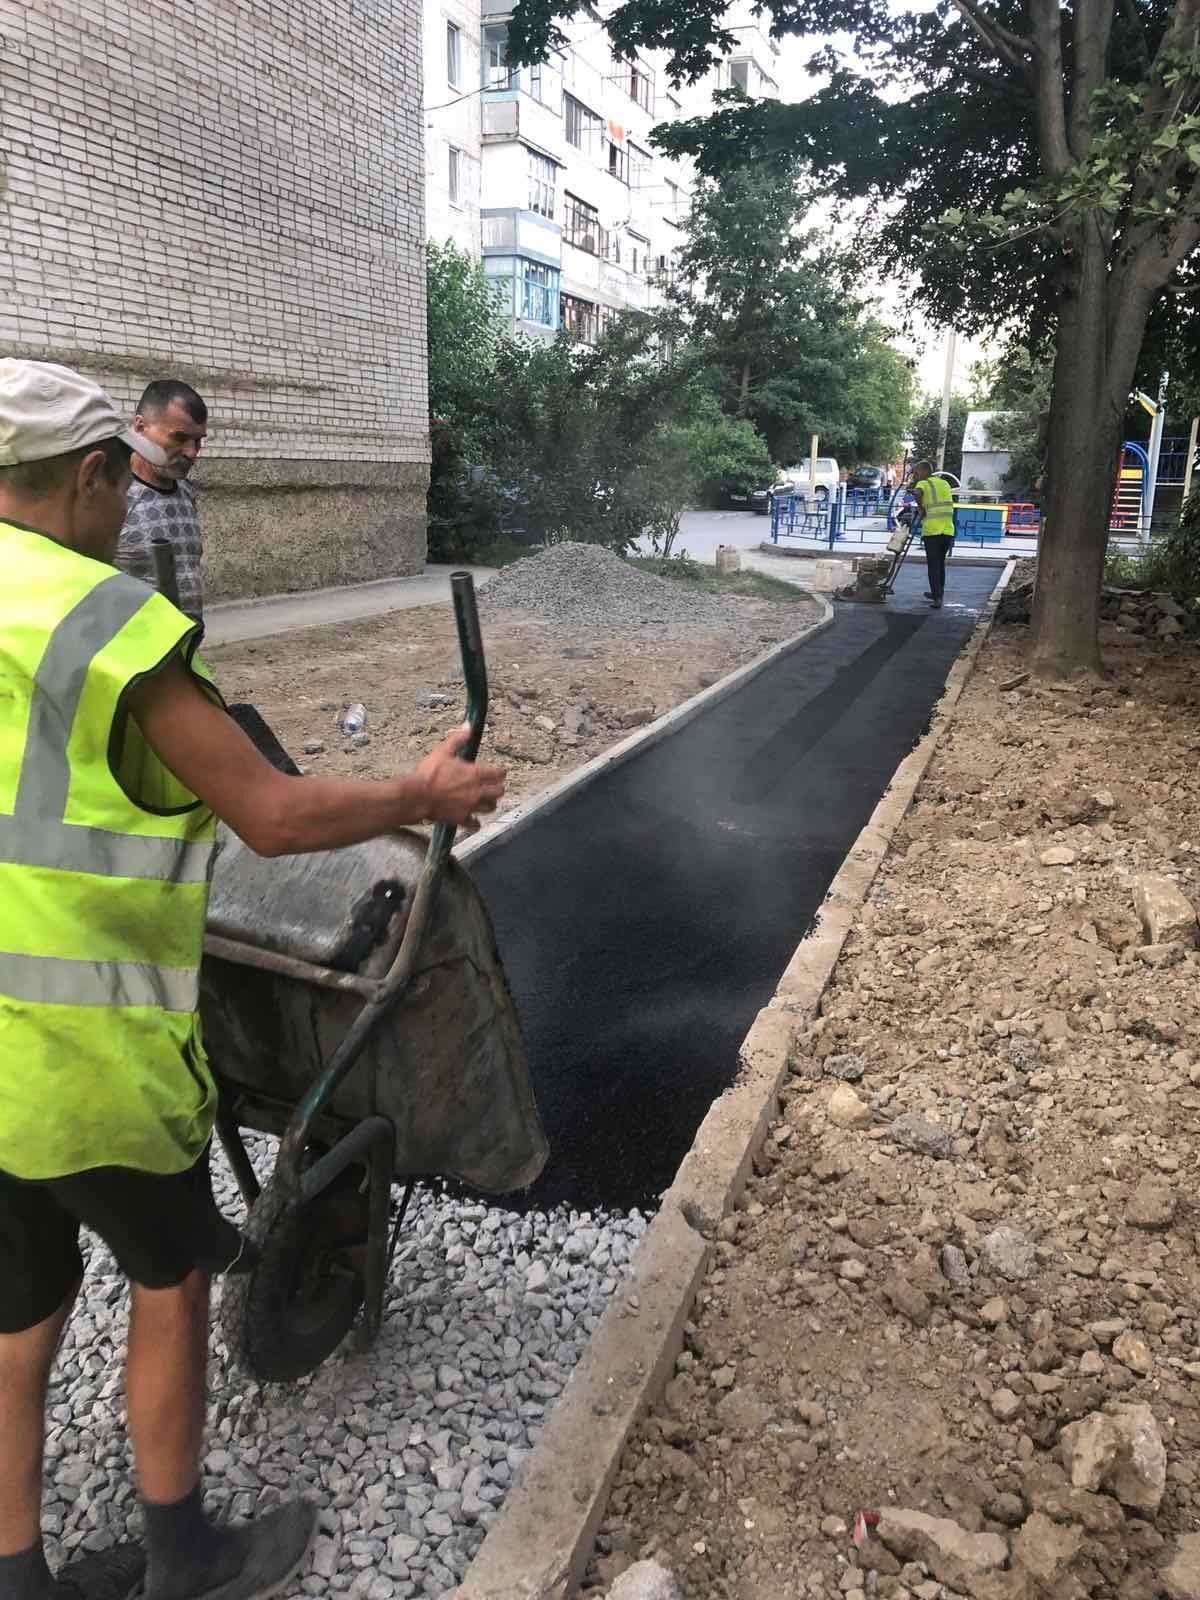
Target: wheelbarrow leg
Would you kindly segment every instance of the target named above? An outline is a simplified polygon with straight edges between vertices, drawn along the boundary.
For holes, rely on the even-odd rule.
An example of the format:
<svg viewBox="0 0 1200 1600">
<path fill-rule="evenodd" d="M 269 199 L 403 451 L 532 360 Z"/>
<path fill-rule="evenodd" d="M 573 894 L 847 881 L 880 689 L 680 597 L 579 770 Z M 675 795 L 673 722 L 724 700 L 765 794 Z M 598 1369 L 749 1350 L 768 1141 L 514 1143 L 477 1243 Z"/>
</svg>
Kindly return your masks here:
<svg viewBox="0 0 1200 1600">
<path fill-rule="evenodd" d="M 395 1152 L 394 1132 L 389 1125 L 388 1132 L 379 1136 L 372 1144 L 369 1165 L 369 1221 L 364 1270 L 364 1303 L 361 1341 L 364 1347 L 373 1343 L 380 1330 L 390 1255 L 390 1211 Z"/>
<path fill-rule="evenodd" d="M 218 1111 L 216 1126 L 218 1137 L 247 1208 L 251 1207 L 259 1197 L 260 1186 L 241 1137 L 236 1120 L 225 1107 Z"/>
</svg>

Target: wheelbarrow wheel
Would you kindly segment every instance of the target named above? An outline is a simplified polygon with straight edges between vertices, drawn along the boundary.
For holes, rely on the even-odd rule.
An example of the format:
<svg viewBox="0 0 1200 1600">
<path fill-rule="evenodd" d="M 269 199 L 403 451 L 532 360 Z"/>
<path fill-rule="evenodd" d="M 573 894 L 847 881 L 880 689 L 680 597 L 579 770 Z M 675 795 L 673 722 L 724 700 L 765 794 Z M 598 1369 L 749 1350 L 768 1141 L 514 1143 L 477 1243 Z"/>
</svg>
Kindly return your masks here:
<svg viewBox="0 0 1200 1600">
<path fill-rule="evenodd" d="M 273 1182 L 266 1186 L 250 1211 L 244 1231 L 259 1255 L 251 1272 L 226 1279 L 221 1306 L 221 1330 L 231 1355 L 247 1372 L 266 1381 L 293 1382 L 318 1368 L 335 1350 L 352 1327 L 364 1296 L 363 1260 L 368 1224 L 368 1203 L 362 1167 L 350 1167 L 308 1204 L 290 1210 Z"/>
</svg>

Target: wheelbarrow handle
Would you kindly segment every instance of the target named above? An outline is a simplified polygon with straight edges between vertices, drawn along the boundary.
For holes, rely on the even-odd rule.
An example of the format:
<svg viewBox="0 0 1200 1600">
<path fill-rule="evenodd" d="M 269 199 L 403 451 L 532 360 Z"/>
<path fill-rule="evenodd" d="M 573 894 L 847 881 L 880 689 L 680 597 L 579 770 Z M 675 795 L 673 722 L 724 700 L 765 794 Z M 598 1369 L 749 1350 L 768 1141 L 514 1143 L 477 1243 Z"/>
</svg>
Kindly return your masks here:
<svg viewBox="0 0 1200 1600">
<path fill-rule="evenodd" d="M 174 547 L 170 540 L 161 536 L 156 536 L 151 541 L 151 551 L 155 577 L 155 586 L 159 593 L 174 605 L 178 606 L 179 596 L 175 552 Z"/>
<path fill-rule="evenodd" d="M 460 759 L 472 761 L 476 758 L 486 725 L 489 702 L 487 670 L 473 578 L 469 571 L 452 573 L 450 581 L 467 699 L 464 721 L 471 727 L 469 736 L 459 753 Z M 456 830 L 450 824 L 439 824 L 434 828 L 430 849 L 431 855 L 438 860 L 444 859 L 450 851 Z"/>
</svg>

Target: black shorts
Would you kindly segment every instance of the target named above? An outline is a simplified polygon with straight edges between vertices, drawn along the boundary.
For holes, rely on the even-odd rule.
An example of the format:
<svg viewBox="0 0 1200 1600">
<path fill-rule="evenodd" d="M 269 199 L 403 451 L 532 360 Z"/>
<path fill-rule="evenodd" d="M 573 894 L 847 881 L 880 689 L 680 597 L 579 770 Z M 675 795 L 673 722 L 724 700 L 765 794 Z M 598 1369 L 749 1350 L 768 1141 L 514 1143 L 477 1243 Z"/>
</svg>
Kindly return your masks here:
<svg viewBox="0 0 1200 1600">
<path fill-rule="evenodd" d="M 22 1181 L 0 1171 L 0 1334 L 23 1332 L 49 1317 L 65 1300 L 81 1275 L 83 1263 L 78 1240 L 81 1224 L 99 1236 L 111 1250 L 123 1274 L 134 1283 L 150 1289 L 174 1288 L 196 1269 L 212 1274 L 244 1263 L 245 1242 L 236 1227 L 220 1214 L 212 1195 L 208 1149 L 191 1169 L 176 1175 L 154 1175 L 114 1166 L 51 1180 Z"/>
</svg>

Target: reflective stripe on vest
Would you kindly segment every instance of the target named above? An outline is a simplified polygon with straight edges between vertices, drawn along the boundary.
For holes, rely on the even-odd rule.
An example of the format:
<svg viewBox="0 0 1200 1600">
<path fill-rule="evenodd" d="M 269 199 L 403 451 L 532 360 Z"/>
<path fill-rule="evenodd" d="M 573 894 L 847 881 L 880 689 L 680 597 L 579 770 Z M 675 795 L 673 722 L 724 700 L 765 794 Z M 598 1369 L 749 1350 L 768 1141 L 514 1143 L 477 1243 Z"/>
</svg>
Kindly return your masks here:
<svg viewBox="0 0 1200 1600">
<path fill-rule="evenodd" d="M 165 1174 L 192 1166 L 211 1135 L 216 1093 L 204 1060 L 196 1012 L 209 870 L 215 827 L 211 813 L 159 763 L 125 708 L 129 688 L 177 654 L 205 689 L 211 681 L 193 653 L 196 627 L 152 589 L 39 535 L 0 521 L 6 585 L 0 596 L 0 1035 L 0 1170 L 25 1179 L 49 1178 L 111 1164 Z"/>
</svg>

